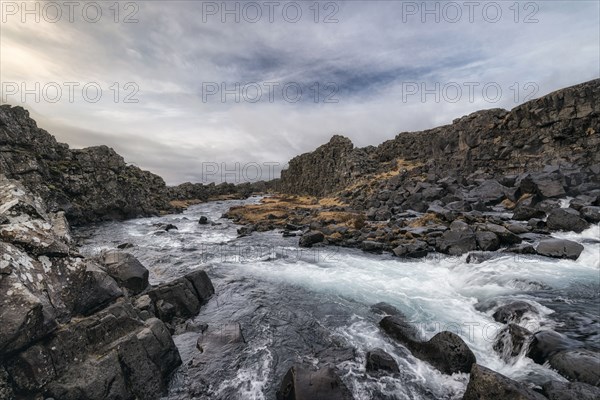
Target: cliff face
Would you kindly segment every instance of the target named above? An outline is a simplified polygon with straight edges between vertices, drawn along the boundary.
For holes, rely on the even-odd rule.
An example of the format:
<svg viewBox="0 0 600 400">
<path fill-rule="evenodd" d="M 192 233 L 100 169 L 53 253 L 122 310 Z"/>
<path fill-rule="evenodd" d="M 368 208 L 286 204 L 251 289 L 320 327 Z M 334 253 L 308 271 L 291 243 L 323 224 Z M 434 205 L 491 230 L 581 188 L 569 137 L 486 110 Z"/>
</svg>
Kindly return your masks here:
<svg viewBox="0 0 600 400">
<path fill-rule="evenodd" d="M 354 179 L 375 172 L 384 172 L 393 168 L 396 159 L 424 165 L 427 171 L 438 176 L 467 176 L 474 173 L 498 175 L 540 170 L 546 165 L 572 164 L 583 168 L 600 163 L 600 79 L 560 90 L 519 106 L 510 111 L 495 109 L 480 111 L 455 120 L 452 124 L 420 132 L 404 132 L 374 148 L 354 149 L 349 139 L 337 136 L 313 152 L 301 155 L 291 160 L 288 169 L 282 172 L 280 190 L 289 193 L 321 196 L 336 192 L 348 186 Z"/>
<path fill-rule="evenodd" d="M 66 144 L 58 143 L 52 135 L 39 127 L 24 108 L 5 105 L 0 107 L 0 173 L 9 178 L 18 180 L 35 193 L 41 196 L 51 211 L 63 210 L 71 223 L 79 224 L 108 219 L 121 219 L 156 214 L 160 210 L 169 209 L 165 183 L 162 178 L 151 173 L 126 164 L 122 157 L 113 150 L 105 146 L 92 147 L 79 150 L 71 150 Z"/>
</svg>

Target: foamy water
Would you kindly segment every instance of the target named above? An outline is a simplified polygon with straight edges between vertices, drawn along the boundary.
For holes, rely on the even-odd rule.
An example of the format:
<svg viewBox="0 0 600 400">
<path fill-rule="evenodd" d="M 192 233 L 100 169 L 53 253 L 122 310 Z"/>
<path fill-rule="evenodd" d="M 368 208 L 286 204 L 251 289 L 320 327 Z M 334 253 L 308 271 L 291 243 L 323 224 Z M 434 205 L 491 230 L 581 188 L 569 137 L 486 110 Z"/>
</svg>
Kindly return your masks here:
<svg viewBox="0 0 600 400">
<path fill-rule="evenodd" d="M 413 261 L 401 261 L 388 255 L 371 255 L 355 250 L 335 248 L 299 250 L 296 238 L 283 238 L 279 232 L 253 233 L 250 237 L 237 238 L 237 226 L 219 218 L 229 207 L 243 202 L 229 201 L 194 206 L 181 215 L 177 215 L 98 225 L 77 233 L 84 236 L 84 251 L 89 254 L 127 242 L 136 246 L 130 250 L 150 269 L 152 283 L 167 281 L 198 267 L 206 268 L 218 291 L 195 320 L 210 324 L 239 321 L 248 345 L 224 355 L 218 360 L 204 360 L 194 347 L 198 334 L 188 333 L 175 338 L 184 362 L 175 378 L 168 399 L 271 399 L 289 365 L 297 361 L 319 362 L 312 356 L 315 350 L 336 346 L 352 347 L 357 350 L 354 359 L 338 363 L 339 372 L 357 399 L 370 399 L 375 392 L 386 394 L 391 399 L 460 399 L 468 382 L 467 374 L 445 375 L 412 356 L 405 348 L 389 339 L 378 327 L 380 317 L 368 309 L 372 304 L 385 301 L 400 309 L 417 327 L 426 339 L 443 330 L 450 330 L 460 335 L 474 352 L 479 363 L 515 379 L 538 385 L 550 379 L 564 380 L 559 375 L 523 356 L 504 361 L 492 348 L 501 326 L 492 319 L 493 310 L 482 310 L 481 303 L 493 301 L 500 305 L 519 300 L 529 302 L 538 312 L 526 316 L 520 324 L 531 330 L 555 329 L 571 336 L 586 336 L 585 347 L 600 349 L 600 338 L 588 332 L 598 328 L 598 289 L 600 285 L 600 226 L 596 225 L 581 233 L 558 233 L 553 236 L 581 242 L 586 248 L 577 261 L 518 255 L 507 255 L 476 264 L 466 264 L 466 257 L 432 256 Z M 392 376 L 369 377 L 364 371 L 365 353 L 376 347 L 382 348 L 396 358 L 402 373 Z M 566 326 L 570 313 L 582 318 L 581 326 Z M 174 223 L 178 231 L 162 232 L 155 224 Z M 201 214 L 222 225 L 199 225 L 197 221 Z"/>
</svg>

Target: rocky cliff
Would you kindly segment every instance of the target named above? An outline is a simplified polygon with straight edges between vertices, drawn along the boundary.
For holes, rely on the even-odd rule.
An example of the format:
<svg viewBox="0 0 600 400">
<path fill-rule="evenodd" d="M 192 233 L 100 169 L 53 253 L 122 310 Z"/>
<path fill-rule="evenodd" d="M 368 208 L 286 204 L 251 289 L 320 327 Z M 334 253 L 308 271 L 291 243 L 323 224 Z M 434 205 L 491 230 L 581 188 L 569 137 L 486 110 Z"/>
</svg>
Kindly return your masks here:
<svg viewBox="0 0 600 400">
<path fill-rule="evenodd" d="M 204 270 L 198 270 L 173 282 L 156 287 L 148 286 L 148 271 L 131 255 L 117 251 L 106 252 L 97 259 L 86 259 L 79 255 L 72 242 L 69 227 L 63 212 L 48 213 L 42 199 L 30 193 L 23 184 L 0 175 L 0 396 L 3 400 L 50 398 L 65 400 L 96 399 L 158 399 L 165 391 L 170 377 L 181 361 L 170 332 L 177 323 L 195 315 L 215 291 Z"/>
<path fill-rule="evenodd" d="M 11 179 L 18 180 L 34 193 L 39 194 L 52 212 L 63 211 L 70 223 L 78 225 L 102 220 L 123 219 L 155 215 L 162 211 L 177 211 L 169 202 L 175 200 L 192 200 L 205 201 L 216 196 L 231 195 L 246 197 L 253 192 L 266 190 L 266 185 L 262 182 L 236 185 L 230 184 L 194 184 L 188 183 L 168 188 L 161 177 L 127 164 L 121 156 L 106 145 L 81 149 L 70 149 L 68 145 L 57 142 L 53 136 L 39 127 L 24 108 L 2 105 L 0 109 L 0 173 Z"/>
<path fill-rule="evenodd" d="M 407 166 L 423 166 L 426 173 L 444 177 L 448 176 L 465 177 L 475 173 L 496 175 L 538 171 L 547 165 L 576 165 L 583 168 L 600 163 L 600 78 L 557 91 L 523 104 L 510 111 L 495 109 L 480 111 L 455 120 L 452 124 L 420 132 L 404 132 L 374 148 L 354 148 L 349 139 L 335 135 L 331 141 L 312 152 L 297 156 L 289 162 L 289 168 L 282 172 L 279 190 L 287 193 L 321 196 L 334 193 L 348 186 L 359 178 L 374 172 L 383 173 Z"/>
</svg>

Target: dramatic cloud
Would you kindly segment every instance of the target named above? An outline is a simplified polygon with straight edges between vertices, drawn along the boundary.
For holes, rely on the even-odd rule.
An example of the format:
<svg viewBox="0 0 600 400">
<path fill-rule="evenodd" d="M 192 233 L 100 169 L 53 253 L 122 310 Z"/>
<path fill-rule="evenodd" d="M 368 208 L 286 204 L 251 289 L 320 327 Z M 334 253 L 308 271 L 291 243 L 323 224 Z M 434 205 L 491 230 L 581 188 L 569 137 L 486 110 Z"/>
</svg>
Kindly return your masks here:
<svg viewBox="0 0 600 400">
<path fill-rule="evenodd" d="M 500 107 L 509 109 L 532 97 L 600 76 L 599 2 L 595 1 L 479 2 L 328 1 L 318 2 L 272 2 L 133 1 L 111 2 L 50 2 L 30 3 L 3 1 L 0 30 L 0 73 L 3 102 L 28 108 L 39 125 L 73 147 L 109 144 L 128 161 L 161 175 L 171 184 L 190 181 L 220 180 L 220 176 L 202 174 L 216 164 L 235 171 L 237 163 L 278 163 L 277 173 L 292 156 L 314 149 L 337 133 L 350 137 L 357 146 L 376 145 L 404 131 L 430 128 L 479 109 Z M 102 96 L 95 101 L 97 87 L 102 88 Z M 265 166 L 263 179 L 270 177 Z M 23 12 L 24 3 L 32 13 Z"/>
</svg>

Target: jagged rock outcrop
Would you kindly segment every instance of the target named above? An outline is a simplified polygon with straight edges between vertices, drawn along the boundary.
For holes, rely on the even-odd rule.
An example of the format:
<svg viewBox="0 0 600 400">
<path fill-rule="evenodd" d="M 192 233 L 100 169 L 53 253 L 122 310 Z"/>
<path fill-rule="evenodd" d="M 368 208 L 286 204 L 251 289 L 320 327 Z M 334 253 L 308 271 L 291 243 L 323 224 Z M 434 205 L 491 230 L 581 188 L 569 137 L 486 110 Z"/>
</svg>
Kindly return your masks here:
<svg viewBox="0 0 600 400">
<path fill-rule="evenodd" d="M 127 165 L 122 157 L 106 145 L 81 149 L 69 149 L 68 145 L 57 142 L 55 138 L 43 129 L 38 128 L 36 122 L 29 117 L 29 112 L 21 107 L 2 105 L 0 109 L 0 172 L 9 178 L 21 181 L 28 189 L 42 197 L 52 211 L 65 211 L 67 217 L 71 223 L 78 224 L 107 219 L 120 219 L 157 214 L 161 210 L 169 209 L 165 182 L 158 176 L 132 165 Z"/>
<path fill-rule="evenodd" d="M 315 151 L 297 156 L 289 161 L 289 168 L 281 172 L 281 178 L 277 188 L 280 192 L 299 194 L 309 194 L 317 196 L 322 196 L 345 187 L 355 179 L 365 173 L 376 171 L 377 163 L 370 156 L 374 148 L 355 149 L 350 139 L 339 135 L 334 135 L 328 143 L 318 147 Z"/>
<path fill-rule="evenodd" d="M 510 111 L 499 109 L 479 111 L 455 120 L 452 124 L 419 132 L 404 132 L 376 147 L 354 148 L 349 139 L 336 135 L 326 144 L 309 153 L 291 159 L 288 170 L 282 171 L 279 190 L 286 193 L 322 196 L 336 192 L 348 186 L 357 178 L 376 171 L 383 172 L 393 169 L 395 165 L 402 169 L 406 166 L 395 164 L 399 159 L 410 168 L 421 164 L 426 172 L 442 177 L 451 176 L 467 176 L 476 172 L 490 175 L 515 174 L 540 170 L 547 165 L 577 165 L 580 169 L 600 163 L 600 131 L 598 133 L 600 108 L 600 78 L 557 91 L 523 104 Z M 560 195 L 563 188 L 543 180 L 532 185 L 541 193 L 551 197 Z"/>
<path fill-rule="evenodd" d="M 50 213 L 40 197 L 31 194 L 23 184 L 0 175 L 0 397 L 5 398 L 54 398 L 63 400 L 158 399 L 166 390 L 169 378 L 182 361 L 165 322 L 155 317 L 155 304 L 144 305 L 143 297 L 152 292 L 161 293 L 161 287 L 148 287 L 148 271 L 132 256 L 125 253 L 105 253 L 100 262 L 80 256 L 72 243 L 68 224 L 63 213 Z M 180 279 L 190 286 L 196 307 L 190 311 L 177 304 L 169 305 L 175 315 L 185 318 L 193 316 L 215 291 L 204 270 L 197 270 Z M 156 298 L 166 305 L 169 298 Z M 128 296 L 141 292 L 135 300 Z"/>
</svg>

